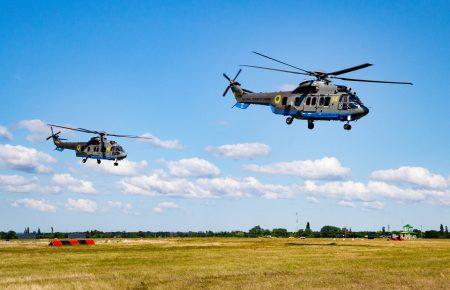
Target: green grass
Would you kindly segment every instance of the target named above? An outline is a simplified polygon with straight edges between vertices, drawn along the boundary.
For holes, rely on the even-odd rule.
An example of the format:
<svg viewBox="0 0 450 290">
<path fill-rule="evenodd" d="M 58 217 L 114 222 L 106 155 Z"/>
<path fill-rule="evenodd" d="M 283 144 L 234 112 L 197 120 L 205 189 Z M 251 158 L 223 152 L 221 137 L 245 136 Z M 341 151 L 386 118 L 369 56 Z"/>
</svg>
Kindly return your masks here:
<svg viewBox="0 0 450 290">
<path fill-rule="evenodd" d="M 191 238 L 177 239 L 112 240 L 98 240 L 96 246 L 84 246 L 55 248 L 47 246 L 47 241 L 19 242 L 0 242 L 0 289 L 80 289 L 118 289 L 189 288 L 332 288 L 417 288 L 450 289 L 450 240 L 423 240 L 398 242 L 381 240 L 356 240 L 310 239 L 306 240 L 288 239 Z"/>
</svg>

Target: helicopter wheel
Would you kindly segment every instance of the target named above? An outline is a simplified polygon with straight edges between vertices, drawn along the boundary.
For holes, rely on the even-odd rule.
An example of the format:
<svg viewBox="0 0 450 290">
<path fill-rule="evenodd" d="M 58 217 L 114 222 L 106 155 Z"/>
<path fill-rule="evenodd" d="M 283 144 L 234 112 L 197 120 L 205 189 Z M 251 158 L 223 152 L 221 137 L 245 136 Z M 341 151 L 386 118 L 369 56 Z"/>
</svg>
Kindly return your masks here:
<svg viewBox="0 0 450 290">
<path fill-rule="evenodd" d="M 288 124 L 288 125 L 292 124 L 292 123 L 294 119 L 293 117 L 287 117 L 286 120 L 286 124 Z"/>
<path fill-rule="evenodd" d="M 87 159 L 88 158 L 84 158 L 83 160 L 82 158 L 82 163 L 86 163 Z"/>
<path fill-rule="evenodd" d="M 312 130 L 314 128 L 314 124 L 313 121 L 308 121 L 308 129 Z"/>
<path fill-rule="evenodd" d="M 97 159 L 97 164 L 100 164 L 101 162 L 101 160 L 99 159 Z"/>
<path fill-rule="evenodd" d="M 114 162 L 114 166 L 118 166 L 118 162 Z"/>
<path fill-rule="evenodd" d="M 351 125 L 347 123 L 345 124 L 344 125 L 344 129 L 347 130 L 351 130 Z"/>
</svg>

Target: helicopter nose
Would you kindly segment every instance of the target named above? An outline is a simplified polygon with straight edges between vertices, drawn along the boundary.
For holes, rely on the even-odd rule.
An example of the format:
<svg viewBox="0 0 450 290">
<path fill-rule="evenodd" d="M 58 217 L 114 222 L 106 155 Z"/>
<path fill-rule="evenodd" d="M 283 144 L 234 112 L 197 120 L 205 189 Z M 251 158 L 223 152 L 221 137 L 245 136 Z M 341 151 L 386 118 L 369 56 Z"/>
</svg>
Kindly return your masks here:
<svg viewBox="0 0 450 290">
<path fill-rule="evenodd" d="M 363 106 L 362 105 L 363 112 L 363 116 L 367 115 L 369 113 L 369 109 L 367 107 Z"/>
</svg>

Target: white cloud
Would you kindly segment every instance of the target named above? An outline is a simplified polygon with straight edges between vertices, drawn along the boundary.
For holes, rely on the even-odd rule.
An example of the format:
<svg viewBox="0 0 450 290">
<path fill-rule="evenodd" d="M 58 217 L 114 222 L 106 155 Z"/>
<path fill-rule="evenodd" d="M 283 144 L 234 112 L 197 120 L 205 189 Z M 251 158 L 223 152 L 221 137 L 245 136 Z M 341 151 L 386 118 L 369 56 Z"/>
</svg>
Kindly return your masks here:
<svg viewBox="0 0 450 290">
<path fill-rule="evenodd" d="M 316 198 L 312 196 L 307 196 L 306 199 L 308 202 L 313 203 L 314 203 L 318 204 L 319 202 L 320 201 Z"/>
<path fill-rule="evenodd" d="M 179 150 L 184 148 L 183 144 L 178 140 L 163 140 L 149 133 L 147 133 L 140 135 L 143 137 L 148 137 L 153 139 L 142 139 L 141 142 L 148 143 L 154 146 L 163 148 L 168 149 L 177 149 Z"/>
<path fill-rule="evenodd" d="M 206 147 L 205 150 L 213 153 L 217 156 L 235 159 L 240 159 L 249 158 L 268 155 L 271 151 L 270 147 L 268 145 L 261 143 L 241 143 L 239 144 L 231 144 L 219 146 L 218 147 L 210 146 Z"/>
<path fill-rule="evenodd" d="M 48 164 L 57 162 L 56 160 L 48 154 L 40 152 L 33 148 L 26 147 L 19 145 L 16 146 L 7 144 L 5 145 L 0 145 L 0 166 L 8 169 L 12 169 L 32 173 L 49 173 L 52 171 Z"/>
<path fill-rule="evenodd" d="M 345 200 L 342 200 L 336 203 L 339 205 L 345 207 L 350 207 L 355 208 L 356 206 L 354 202 Z"/>
<path fill-rule="evenodd" d="M 132 209 L 132 205 L 130 203 L 126 203 L 119 201 L 108 201 L 107 204 L 107 208 L 105 209 L 117 209 L 124 213 L 129 214 L 130 214 Z"/>
<path fill-rule="evenodd" d="M 64 174 L 54 174 L 52 180 L 53 183 L 57 185 L 62 187 L 66 187 L 68 189 L 73 192 L 80 193 L 93 194 L 97 193 L 96 189 L 94 187 L 92 182 L 80 179 L 76 179 L 71 175 L 67 173 L 62 173 Z"/>
<path fill-rule="evenodd" d="M 145 160 L 138 162 L 130 161 L 126 159 L 119 162 L 119 166 L 114 166 L 112 161 L 110 162 L 104 161 L 100 164 L 98 164 L 92 160 L 87 160 L 89 161 L 81 166 L 85 166 L 95 171 L 110 174 L 122 176 L 135 176 L 141 174 L 146 169 L 148 165 Z"/>
<path fill-rule="evenodd" d="M 448 183 L 444 177 L 440 175 L 431 173 L 428 169 L 421 167 L 401 167 L 396 169 L 381 170 L 375 171 L 371 173 L 370 177 L 375 180 L 390 182 L 401 182 L 419 186 L 424 187 L 438 189 L 446 188 L 448 185 Z"/>
<path fill-rule="evenodd" d="M 183 159 L 176 161 L 169 161 L 165 163 L 168 169 L 170 174 L 177 177 L 209 177 L 216 176 L 220 174 L 220 169 L 213 164 L 206 160 L 198 158 L 191 158 L 187 159 Z"/>
<path fill-rule="evenodd" d="M 338 159 L 331 157 L 326 157 L 316 160 L 301 160 L 286 162 L 281 162 L 265 165 L 247 164 L 242 167 L 250 171 L 259 173 L 292 175 L 310 179 L 344 179 L 350 175 L 350 168 L 342 167 Z"/>
<path fill-rule="evenodd" d="M 39 200 L 37 199 L 33 199 L 26 198 L 22 199 L 19 199 L 15 201 L 11 204 L 13 207 L 19 207 L 23 206 L 24 207 L 33 209 L 44 212 L 54 212 L 56 211 L 56 207 L 47 201 L 43 199 Z"/>
<path fill-rule="evenodd" d="M 39 179 L 34 176 L 30 177 L 26 177 L 18 175 L 0 175 L 0 188 L 6 192 L 17 193 L 54 193 L 59 192 L 60 188 L 56 186 L 46 186 L 42 185 Z"/>
<path fill-rule="evenodd" d="M 295 90 L 298 86 L 299 85 L 293 84 L 283 84 L 280 88 L 281 91 L 291 91 Z"/>
<path fill-rule="evenodd" d="M 173 202 L 162 202 L 152 209 L 157 213 L 161 213 L 165 210 L 163 209 L 176 209 L 180 207 L 175 203 Z"/>
<path fill-rule="evenodd" d="M 0 126 L 0 139 L 12 140 L 12 135 L 6 127 L 2 126 Z"/>
<path fill-rule="evenodd" d="M 85 212 L 92 213 L 96 211 L 97 209 L 97 204 L 95 201 L 87 199 L 68 199 L 66 205 L 67 210 L 72 210 Z"/>
<path fill-rule="evenodd" d="M 308 194 L 336 198 L 342 198 L 346 200 L 360 200 L 364 201 L 372 199 L 369 191 L 363 183 L 355 182 L 351 181 L 339 182 L 328 182 L 319 184 L 313 181 L 307 181 L 303 183 L 305 184 L 299 186 L 299 190 Z"/>
<path fill-rule="evenodd" d="M 371 201 L 363 202 L 363 207 L 371 209 L 376 209 L 380 210 L 384 208 L 384 203 L 379 201 L 373 200 L 375 201 Z"/>
<path fill-rule="evenodd" d="M 239 178 L 230 177 L 222 178 L 201 178 L 191 181 L 187 179 L 170 176 L 160 172 L 155 172 L 151 175 L 125 178 L 119 181 L 119 186 L 124 193 L 133 194 L 139 194 L 151 196 L 173 196 L 193 198 L 241 197 L 252 196 L 259 196 L 272 199 L 277 198 L 285 198 L 293 196 L 292 187 L 272 184 L 263 184 L 253 177 Z"/>
<path fill-rule="evenodd" d="M 33 119 L 29 120 L 23 120 L 18 123 L 16 127 L 27 130 L 29 133 L 26 138 L 29 142 L 41 142 L 45 141 L 47 137 L 51 135 L 51 130 L 49 126 L 43 121 L 39 119 Z M 54 128 L 55 132 L 60 131 L 64 134 L 68 135 L 73 136 L 75 135 L 73 131 L 61 128 Z"/>
</svg>

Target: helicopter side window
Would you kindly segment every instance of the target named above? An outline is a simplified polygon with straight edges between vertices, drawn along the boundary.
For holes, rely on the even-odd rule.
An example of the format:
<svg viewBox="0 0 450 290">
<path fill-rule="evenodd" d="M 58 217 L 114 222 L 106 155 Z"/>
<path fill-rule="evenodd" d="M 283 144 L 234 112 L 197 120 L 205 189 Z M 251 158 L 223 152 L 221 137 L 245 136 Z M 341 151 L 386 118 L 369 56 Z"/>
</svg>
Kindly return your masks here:
<svg viewBox="0 0 450 290">
<path fill-rule="evenodd" d="M 324 104 L 324 98 L 322 97 L 320 97 L 319 102 L 319 106 L 323 106 Z"/>
<path fill-rule="evenodd" d="M 312 99 L 311 105 L 314 106 L 316 105 L 316 101 L 318 101 L 316 99 L 318 98 L 314 97 Z"/>
<path fill-rule="evenodd" d="M 307 97 L 306 101 L 306 105 L 309 106 L 311 102 L 311 97 Z"/>
<path fill-rule="evenodd" d="M 328 95 L 326 98 L 325 96 L 324 105 L 325 106 L 329 106 L 330 104 L 330 99 L 331 99 Z"/>
<path fill-rule="evenodd" d="M 295 100 L 295 106 L 300 106 L 301 102 L 300 97 L 296 97 Z"/>
<path fill-rule="evenodd" d="M 287 101 L 287 97 L 283 97 L 282 100 L 282 104 L 283 106 L 286 105 Z"/>
</svg>

